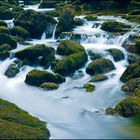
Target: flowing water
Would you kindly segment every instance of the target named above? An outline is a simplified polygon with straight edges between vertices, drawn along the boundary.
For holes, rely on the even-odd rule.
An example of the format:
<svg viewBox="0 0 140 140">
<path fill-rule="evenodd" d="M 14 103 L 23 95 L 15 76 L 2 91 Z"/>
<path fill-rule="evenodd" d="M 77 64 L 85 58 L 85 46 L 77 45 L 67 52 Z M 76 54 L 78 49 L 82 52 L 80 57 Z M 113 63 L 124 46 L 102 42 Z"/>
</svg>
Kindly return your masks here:
<svg viewBox="0 0 140 140">
<path fill-rule="evenodd" d="M 87 51 L 89 50 L 100 53 L 103 57 L 111 60 L 114 64 L 116 68 L 115 70 L 111 72 L 106 74 L 109 78 L 108 80 L 100 82 L 95 84 L 96 88 L 95 92 L 91 93 L 86 93 L 82 87 L 85 83 L 89 81 L 91 78 L 85 71 L 86 66 L 90 63 L 90 59 L 84 67 L 77 71 L 72 75 L 66 78 L 66 82 L 60 85 L 59 89 L 55 91 L 44 91 L 38 88 L 27 85 L 24 82 L 27 73 L 34 68 L 34 67 L 27 66 L 23 67 L 18 75 L 14 78 L 9 79 L 3 75 L 7 67 L 16 59 L 13 58 L 14 52 L 19 50 L 30 46 L 18 45 L 17 49 L 13 50 L 11 53 L 11 57 L 4 61 L 0 61 L 0 98 L 8 100 L 14 103 L 31 114 L 35 116 L 48 123 L 48 127 L 50 131 L 52 139 L 59 138 L 125 138 L 140 138 L 139 127 L 135 126 L 131 121 L 131 120 L 117 116 L 107 116 L 105 113 L 105 109 L 108 107 L 112 107 L 127 96 L 121 90 L 122 84 L 119 79 L 128 64 L 127 59 L 127 53 L 122 46 L 123 43 L 129 36 L 140 29 L 134 26 L 136 24 L 132 24 L 132 30 L 123 35 L 114 36 L 100 29 L 100 24 L 107 20 L 116 20 L 130 24 L 126 21 L 118 17 L 117 18 L 109 16 L 100 16 L 96 22 L 85 21 L 85 25 L 77 27 L 73 30 L 73 33 L 77 33 L 82 35 L 86 34 L 87 37 L 80 40 L 80 43 L 84 46 Z M 29 43 L 36 44 L 45 44 L 53 47 L 56 49 L 58 43 L 55 39 L 55 26 L 53 34 L 51 39 L 46 39 L 46 36 L 44 34 L 40 40 L 33 40 Z M 115 62 L 113 59 L 105 50 L 110 48 L 116 48 L 121 50 L 125 54 L 125 59 L 119 62 Z M 36 67 L 36 69 L 44 69 L 41 67 Z"/>
</svg>

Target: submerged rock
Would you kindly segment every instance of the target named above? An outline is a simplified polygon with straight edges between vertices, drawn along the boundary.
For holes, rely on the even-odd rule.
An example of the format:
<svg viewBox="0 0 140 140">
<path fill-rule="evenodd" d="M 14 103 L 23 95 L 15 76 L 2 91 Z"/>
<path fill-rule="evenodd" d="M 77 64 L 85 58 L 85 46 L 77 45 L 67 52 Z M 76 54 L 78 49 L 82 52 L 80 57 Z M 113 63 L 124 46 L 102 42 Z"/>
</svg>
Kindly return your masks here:
<svg viewBox="0 0 140 140">
<path fill-rule="evenodd" d="M 16 105 L 9 102 L 5 101 L 1 99 L 0 100 L 0 138 L 3 139 L 24 139 L 49 139 L 50 135 L 50 133 L 46 126 L 46 123 L 41 121 L 38 119 L 34 117 L 33 117 L 26 112 L 17 107 Z"/>
<path fill-rule="evenodd" d="M 60 87 L 56 84 L 51 82 L 47 82 L 42 84 L 41 83 L 40 87 L 45 90 L 55 90 L 59 88 Z"/>
<path fill-rule="evenodd" d="M 65 78 L 62 76 L 58 74 L 53 74 L 47 71 L 35 70 L 36 69 L 32 70 L 26 75 L 26 77 L 25 82 L 30 85 L 36 86 L 40 86 L 42 84 L 46 82 L 52 82 L 58 84 L 65 82 Z"/>
<path fill-rule="evenodd" d="M 101 74 L 98 74 L 94 76 L 90 81 L 91 82 L 98 82 L 107 80 L 109 78 L 105 75 Z"/>
<path fill-rule="evenodd" d="M 83 87 L 86 91 L 87 92 L 93 92 L 95 90 L 95 86 L 91 84 L 88 83 L 83 86 Z"/>
<path fill-rule="evenodd" d="M 118 49 L 113 49 L 115 48 L 111 49 L 108 49 L 107 52 L 109 52 L 112 56 L 116 62 L 120 61 L 124 59 L 124 55 L 123 52 Z"/>
<path fill-rule="evenodd" d="M 17 66 L 15 65 L 17 64 L 11 64 L 5 72 L 5 75 L 9 78 L 13 78 L 14 77 L 20 72 Z"/>
<path fill-rule="evenodd" d="M 107 115 L 113 115 L 117 112 L 112 108 L 110 107 L 105 110 L 105 111 Z"/>
<path fill-rule="evenodd" d="M 90 51 L 89 49 L 88 54 L 89 55 L 91 60 L 95 60 L 103 57 L 101 56 L 103 55 Z"/>
<path fill-rule="evenodd" d="M 109 72 L 112 70 L 116 69 L 115 68 L 114 64 L 111 62 L 111 60 L 103 58 L 99 58 L 101 59 L 97 59 L 90 63 L 86 69 L 86 73 L 92 75 L 101 74 Z"/>
</svg>

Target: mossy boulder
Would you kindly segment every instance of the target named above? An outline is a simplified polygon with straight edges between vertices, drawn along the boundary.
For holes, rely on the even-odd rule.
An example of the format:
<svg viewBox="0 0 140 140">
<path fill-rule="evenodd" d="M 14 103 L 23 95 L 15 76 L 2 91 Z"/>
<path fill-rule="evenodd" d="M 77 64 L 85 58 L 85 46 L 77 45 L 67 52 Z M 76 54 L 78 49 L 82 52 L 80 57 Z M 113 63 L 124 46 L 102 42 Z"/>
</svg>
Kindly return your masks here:
<svg viewBox="0 0 140 140">
<path fill-rule="evenodd" d="M 74 21 L 74 13 L 73 9 L 69 8 L 68 9 L 67 7 L 63 9 L 61 14 L 60 15 L 58 19 L 59 23 L 58 21 L 58 25 L 56 29 L 56 37 L 60 37 L 59 36 L 62 32 L 66 32 L 71 30 L 74 26 L 73 27 Z"/>
<path fill-rule="evenodd" d="M 55 90 L 59 88 L 59 86 L 57 84 L 49 82 L 47 82 L 42 84 L 41 83 L 40 87 L 45 90 Z"/>
<path fill-rule="evenodd" d="M 95 86 L 91 84 L 88 83 L 83 86 L 83 87 L 86 91 L 87 92 L 93 92 L 95 90 Z"/>
<path fill-rule="evenodd" d="M 5 21 L 1 20 L 0 21 L 0 26 L 4 26 L 7 27 L 7 23 Z"/>
<path fill-rule="evenodd" d="M 140 64 L 140 56 L 137 54 L 133 54 L 129 53 L 128 56 L 128 60 L 129 64 L 136 63 Z"/>
<path fill-rule="evenodd" d="M 113 115 L 117 112 L 112 108 L 110 107 L 105 110 L 105 111 L 107 115 Z"/>
<path fill-rule="evenodd" d="M 134 10 L 130 12 L 129 11 L 129 15 L 140 15 L 140 10 L 139 9 L 135 9 L 137 10 Z"/>
<path fill-rule="evenodd" d="M 47 128 L 45 123 L 36 118 L 31 116 L 26 112 L 17 107 L 16 105 L 1 99 L 0 100 L 0 138 L 3 139 L 39 139 L 49 139 L 50 135 L 49 131 Z"/>
<path fill-rule="evenodd" d="M 9 35 L 10 33 L 9 29 L 8 28 L 4 26 L 0 26 L 0 33 L 4 33 Z"/>
<path fill-rule="evenodd" d="M 43 33 L 46 29 L 48 29 L 56 24 L 56 20 L 52 17 L 51 16 L 47 16 L 46 14 L 36 12 L 32 10 L 27 10 L 22 12 L 21 11 L 21 15 L 20 13 L 15 19 L 14 22 L 16 26 L 20 26 L 27 30 L 30 34 L 32 38 L 40 38 Z M 53 33 L 53 29 L 52 27 L 51 34 Z"/>
<path fill-rule="evenodd" d="M 120 61 L 124 59 L 124 55 L 123 52 L 118 49 L 112 48 L 113 49 L 108 49 L 107 52 L 109 52 L 112 56 L 113 58 L 116 62 Z"/>
<path fill-rule="evenodd" d="M 56 6 L 56 1 L 49 1 L 43 0 L 45 1 L 42 1 L 39 7 L 40 8 L 55 8 Z"/>
<path fill-rule="evenodd" d="M 90 81 L 91 82 L 98 82 L 107 80 L 109 78 L 105 75 L 101 74 L 98 74 L 94 76 Z"/>
<path fill-rule="evenodd" d="M 15 39 L 11 36 L 6 34 L 1 34 L 0 32 L 0 45 L 7 44 L 9 44 L 13 50 L 14 49 L 17 47 L 17 43 Z"/>
<path fill-rule="evenodd" d="M 140 54 L 140 39 L 138 39 L 137 38 L 135 47 L 136 49 L 136 53 L 139 54 Z"/>
<path fill-rule="evenodd" d="M 53 67 L 53 71 L 62 75 L 68 75 L 73 72 L 77 69 L 78 69 L 84 65 L 87 61 L 87 54 L 84 52 L 77 52 L 79 53 L 74 53 L 68 56 L 64 57 Z"/>
<path fill-rule="evenodd" d="M 140 98 L 136 97 L 129 97 L 125 99 L 115 106 L 115 111 L 120 115 L 124 117 L 131 117 L 136 115 L 140 115 Z"/>
<path fill-rule="evenodd" d="M 84 18 L 90 21 L 94 21 L 98 19 L 97 18 L 96 16 L 88 15 Z"/>
<path fill-rule="evenodd" d="M 5 75 L 9 78 L 13 78 L 14 77 L 20 72 L 17 66 L 15 65 L 17 64 L 13 64 L 9 65 L 9 66 L 5 72 Z"/>
<path fill-rule="evenodd" d="M 62 76 L 58 74 L 55 74 L 57 75 L 51 73 L 47 71 L 35 70 L 36 69 L 32 70 L 26 75 L 26 77 L 25 82 L 30 85 L 36 86 L 40 86 L 42 84 L 46 82 L 52 82 L 58 84 L 65 82 L 65 78 Z"/>
<path fill-rule="evenodd" d="M 8 44 L 4 44 L 0 46 L 0 52 L 7 50 L 8 50 L 8 51 L 12 49 L 10 45 Z"/>
<path fill-rule="evenodd" d="M 47 45 L 39 44 L 41 45 L 37 45 L 30 47 L 26 48 L 15 53 L 15 57 L 19 58 L 17 59 L 25 60 L 25 59 L 31 62 L 33 63 L 31 64 L 37 63 L 37 62 L 42 66 L 49 67 L 49 66 L 51 62 L 55 58 L 54 54 L 55 56 L 55 52 L 54 48 L 46 46 Z"/>
<path fill-rule="evenodd" d="M 10 30 L 11 35 L 15 36 L 19 36 L 25 39 L 28 39 L 30 35 L 30 34 L 27 30 L 22 27 L 18 26 L 16 26 Z"/>
<path fill-rule="evenodd" d="M 130 64 L 127 68 L 122 75 L 120 79 L 122 82 L 126 82 L 131 79 L 140 77 L 140 65 L 136 63 L 132 64 Z"/>
<path fill-rule="evenodd" d="M 140 87 L 140 78 L 136 78 L 132 79 L 128 81 L 122 86 L 122 89 L 125 93 L 126 91 L 129 95 L 133 95 L 133 93 L 134 93 L 136 89 Z"/>
<path fill-rule="evenodd" d="M 57 49 L 57 53 L 60 55 L 67 55 L 67 56 L 74 53 L 81 52 L 85 52 L 85 50 L 83 46 L 82 46 L 78 43 L 74 41 L 70 40 L 65 40 L 61 41 Z"/>
<path fill-rule="evenodd" d="M 110 72 L 110 71 L 115 69 L 115 67 L 111 60 L 103 58 L 99 58 L 101 59 L 97 59 L 90 63 L 86 69 L 86 73 L 92 75 L 101 74 L 105 73 Z"/>
<path fill-rule="evenodd" d="M 1 7 L 0 8 L 0 19 L 3 20 L 9 20 L 14 18 L 14 16 L 11 10 L 7 8 Z"/>
<path fill-rule="evenodd" d="M 123 32 L 127 31 L 132 27 L 130 26 L 120 22 L 114 21 L 106 21 L 108 22 L 104 22 L 101 26 L 101 30 L 102 29 L 109 32 Z"/>
</svg>

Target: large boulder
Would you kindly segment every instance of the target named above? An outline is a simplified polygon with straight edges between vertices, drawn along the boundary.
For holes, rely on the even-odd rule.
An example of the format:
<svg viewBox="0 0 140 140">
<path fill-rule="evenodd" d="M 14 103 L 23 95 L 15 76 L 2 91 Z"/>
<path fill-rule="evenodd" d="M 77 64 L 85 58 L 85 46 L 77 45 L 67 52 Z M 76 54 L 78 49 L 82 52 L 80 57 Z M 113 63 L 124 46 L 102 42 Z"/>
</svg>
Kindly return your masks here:
<svg viewBox="0 0 140 140">
<path fill-rule="evenodd" d="M 112 56 L 116 62 L 120 61 L 124 59 L 124 55 L 123 52 L 118 49 L 112 48 L 113 49 L 108 49 L 107 52 L 109 52 Z"/>
<path fill-rule="evenodd" d="M 73 72 L 77 69 L 81 67 L 86 63 L 87 59 L 87 54 L 84 52 L 77 52 L 79 53 L 74 53 L 68 56 L 64 57 L 53 67 L 53 71 L 60 74 L 64 75 L 68 75 Z"/>
<path fill-rule="evenodd" d="M 5 72 L 5 75 L 9 78 L 13 78 L 14 77 L 20 72 L 17 66 L 15 65 L 17 64 L 11 64 L 7 69 Z"/>
<path fill-rule="evenodd" d="M 42 84 L 46 82 L 52 82 L 58 84 L 63 83 L 61 82 L 65 82 L 65 78 L 62 76 L 58 74 L 55 74 L 57 75 L 51 73 L 47 71 L 35 70 L 36 69 L 32 70 L 26 75 L 26 77 L 25 82 L 30 85 L 36 86 L 40 86 Z"/>
<path fill-rule="evenodd" d="M 64 9 L 60 15 L 58 19 L 59 23 L 58 21 L 58 25 L 56 29 L 56 37 L 57 37 L 63 32 L 69 31 L 73 28 L 74 18 L 74 13 L 73 9 L 69 8 L 64 8 Z"/>
<path fill-rule="evenodd" d="M 106 21 L 108 22 L 104 22 L 101 26 L 101 30 L 102 29 L 109 32 L 125 32 L 129 30 L 130 27 L 131 29 L 131 26 L 125 24 L 120 22 L 114 21 Z"/>
<path fill-rule="evenodd" d="M 140 77 L 140 65 L 136 63 L 132 64 L 130 64 L 127 68 L 122 75 L 120 79 L 122 82 L 125 82 L 131 79 Z"/>
<path fill-rule="evenodd" d="M 49 139 L 50 135 L 50 134 L 49 130 L 48 130 L 45 122 L 43 122 L 36 118 L 30 115 L 26 112 L 17 107 L 16 105 L 7 101 L 0 99 L 0 138 L 3 139 L 24 139 Z"/>
<path fill-rule="evenodd" d="M 93 75 L 106 73 L 109 72 L 110 72 L 110 71 L 115 69 L 115 67 L 111 60 L 103 58 L 99 58 L 101 59 L 97 59 L 90 63 L 86 69 L 87 74 Z"/>
<path fill-rule="evenodd" d="M 54 48 L 45 46 L 46 45 L 41 44 L 40 45 L 36 45 L 28 48 L 26 48 L 15 53 L 15 57 L 17 57 L 19 59 L 24 60 L 26 59 L 34 64 L 35 63 L 39 62 L 41 66 L 49 67 L 49 66 L 51 62 L 55 57 L 55 52 Z"/>
<path fill-rule="evenodd" d="M 81 52 L 85 52 L 85 50 L 83 46 L 82 46 L 78 43 L 74 41 L 70 40 L 65 40 L 61 41 L 57 49 L 57 53 L 60 55 L 66 55 L 66 56 L 74 53 Z"/>
<path fill-rule="evenodd" d="M 129 117 L 137 115 L 140 115 L 140 98 L 136 97 L 138 98 L 134 97 L 129 97 L 125 99 L 115 106 L 115 111 L 120 115 L 124 117 Z"/>
<path fill-rule="evenodd" d="M 94 52 L 90 50 L 89 49 L 88 54 L 91 60 L 93 60 L 97 59 L 102 58 L 102 55 L 98 53 L 96 53 Z"/>
<path fill-rule="evenodd" d="M 28 11 L 24 11 L 15 18 L 14 22 L 16 26 L 20 26 L 27 30 L 27 32 L 28 30 L 32 38 L 40 38 L 44 31 L 48 28 L 52 27 L 53 24 L 53 27 L 56 23 L 56 20 L 52 17 L 51 16 L 47 16 L 46 14 L 36 12 L 32 10 L 26 10 Z M 51 33 L 53 33 L 53 28 L 51 28 Z"/>
</svg>

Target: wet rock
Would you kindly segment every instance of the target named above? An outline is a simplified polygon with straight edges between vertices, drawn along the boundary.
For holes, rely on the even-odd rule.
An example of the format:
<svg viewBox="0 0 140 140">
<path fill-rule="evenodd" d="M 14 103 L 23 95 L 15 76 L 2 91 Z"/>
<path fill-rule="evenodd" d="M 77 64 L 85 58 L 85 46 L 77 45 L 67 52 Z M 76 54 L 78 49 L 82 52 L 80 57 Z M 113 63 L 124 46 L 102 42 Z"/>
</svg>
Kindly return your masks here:
<svg viewBox="0 0 140 140">
<path fill-rule="evenodd" d="M 114 64 L 108 59 L 102 58 L 101 59 L 97 59 L 90 63 L 86 69 L 86 73 L 92 75 L 101 74 L 105 73 L 110 72 L 110 71 L 115 69 L 115 68 Z"/>
<path fill-rule="evenodd" d="M 98 74 L 94 76 L 90 81 L 91 82 L 98 82 L 107 80 L 109 78 L 105 75 L 101 74 Z"/>
<path fill-rule="evenodd" d="M 124 56 L 123 52 L 118 49 L 108 49 L 107 52 L 109 52 L 112 56 L 116 62 L 120 61 L 124 59 Z"/>
<path fill-rule="evenodd" d="M 95 53 L 89 50 L 88 52 L 88 56 L 89 55 L 91 60 L 95 60 L 103 57 L 101 56 L 103 55 L 96 53 Z"/>
<path fill-rule="evenodd" d="M 97 17 L 95 16 L 89 15 L 84 18 L 90 21 L 94 21 L 97 20 Z"/>
<path fill-rule="evenodd" d="M 105 111 L 107 115 L 114 115 L 116 113 L 114 109 L 109 107 L 109 109 L 108 107 Z"/>
<path fill-rule="evenodd" d="M 57 75 L 51 73 L 47 71 L 35 70 L 36 69 L 32 70 L 26 75 L 26 77 L 25 82 L 30 85 L 36 86 L 40 86 L 42 84 L 46 82 L 52 82 L 58 84 L 65 82 L 65 78 L 62 76 L 58 74 L 55 74 Z"/>
<path fill-rule="evenodd" d="M 136 97 L 138 98 L 134 97 L 129 97 L 125 99 L 115 106 L 115 111 L 120 115 L 124 117 L 131 117 L 136 115 L 140 115 L 140 98 Z"/>
<path fill-rule="evenodd" d="M 10 32 L 8 28 L 4 26 L 0 26 L 0 33 L 8 34 L 9 36 Z"/>
<path fill-rule="evenodd" d="M 11 64 L 6 71 L 5 74 L 8 78 L 13 78 L 14 77 L 20 72 L 17 66 L 15 65 L 17 64 Z"/>
<path fill-rule="evenodd" d="M 45 90 L 55 90 L 59 88 L 59 86 L 57 84 L 49 82 L 47 82 L 42 84 L 41 83 L 40 87 Z"/>
<path fill-rule="evenodd" d="M 93 92 L 95 90 L 95 86 L 91 84 L 88 83 L 83 86 L 83 87 L 86 91 L 87 92 Z"/>
<path fill-rule="evenodd" d="M 128 56 L 128 60 L 129 64 L 136 63 L 140 64 L 140 56 L 136 54 L 133 54 L 129 53 Z"/>
<path fill-rule="evenodd" d="M 126 82 L 131 79 L 140 77 L 140 65 L 136 63 L 132 64 L 130 64 L 127 68 L 122 75 L 120 79 L 122 82 Z"/>
<path fill-rule="evenodd" d="M 16 26 L 20 26 L 27 30 L 30 34 L 32 38 L 40 38 L 41 36 L 48 26 L 51 27 L 49 26 L 54 25 L 56 24 L 56 20 L 53 17 L 45 15 L 46 14 L 36 12 L 32 10 L 27 10 L 22 12 L 15 18 L 14 22 Z M 52 31 L 53 33 L 53 28 Z"/>
</svg>

